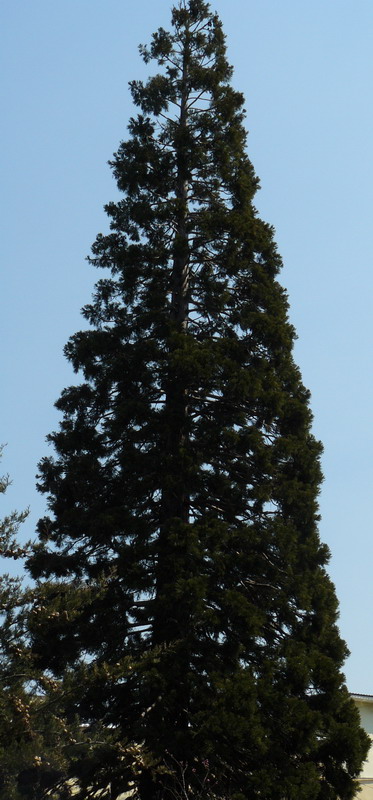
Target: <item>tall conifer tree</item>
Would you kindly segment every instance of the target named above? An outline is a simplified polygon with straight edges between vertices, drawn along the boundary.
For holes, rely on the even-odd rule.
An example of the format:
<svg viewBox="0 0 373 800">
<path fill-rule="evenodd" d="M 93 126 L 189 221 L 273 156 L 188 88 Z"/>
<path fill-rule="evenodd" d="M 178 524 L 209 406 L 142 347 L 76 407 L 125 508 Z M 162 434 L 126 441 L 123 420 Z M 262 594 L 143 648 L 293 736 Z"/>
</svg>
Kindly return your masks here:
<svg viewBox="0 0 373 800">
<path fill-rule="evenodd" d="M 112 232 L 96 237 L 91 263 L 104 270 L 91 304 L 82 311 L 91 328 L 72 336 L 65 353 L 85 381 L 64 391 L 57 404 L 63 416 L 60 430 L 50 436 L 56 455 L 41 462 L 40 490 L 48 494 L 51 516 L 39 522 L 39 540 L 28 566 L 39 587 L 30 629 L 38 665 L 63 682 L 66 720 L 77 714 L 84 731 L 106 731 L 107 744 L 76 764 L 83 798 L 100 785 L 112 799 L 131 786 L 139 800 L 190 797 L 230 799 L 349 800 L 367 746 L 340 670 L 347 652 L 336 627 L 337 605 L 333 587 L 325 571 L 329 551 L 317 538 L 320 444 L 312 437 L 308 395 L 292 357 L 294 331 L 287 319 L 287 297 L 276 279 L 281 266 L 271 227 L 259 219 L 252 201 L 259 184 L 245 150 L 243 96 L 232 88 L 221 23 L 202 0 L 185 0 L 172 10 L 172 31 L 157 30 L 149 48 L 140 47 L 145 62 L 155 60 L 162 70 L 146 82 L 131 82 L 132 97 L 139 110 L 111 163 L 123 199 L 106 207 Z"/>
</svg>

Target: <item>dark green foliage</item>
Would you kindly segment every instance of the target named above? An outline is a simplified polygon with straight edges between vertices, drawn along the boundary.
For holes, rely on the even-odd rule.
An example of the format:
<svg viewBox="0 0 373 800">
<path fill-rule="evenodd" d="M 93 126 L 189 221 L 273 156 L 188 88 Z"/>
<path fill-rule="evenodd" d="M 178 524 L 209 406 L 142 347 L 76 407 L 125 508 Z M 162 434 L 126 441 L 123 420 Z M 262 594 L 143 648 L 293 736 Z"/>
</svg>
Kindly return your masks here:
<svg viewBox="0 0 373 800">
<path fill-rule="evenodd" d="M 9 800 L 39 800 L 42 791 L 54 785 L 64 772 L 63 758 L 60 751 L 61 733 L 61 722 L 54 715 L 46 699 L 46 684 L 51 683 L 36 670 L 33 658 L 28 646 L 27 625 L 28 614 L 32 605 L 32 596 L 22 590 L 21 580 L 4 573 L 0 579 L 0 797 Z M 17 541 L 18 529 L 27 516 L 27 512 L 11 512 L 0 521 L 0 555 L 2 559 L 19 559 L 27 554 L 27 547 L 21 547 Z M 0 494 L 4 494 L 10 482 L 6 475 L 0 479 Z M 58 794 L 59 800 L 63 800 L 64 794 Z"/>
<path fill-rule="evenodd" d="M 104 271 L 91 304 L 82 310 L 90 328 L 71 337 L 65 353 L 85 382 L 65 390 L 57 404 L 63 416 L 60 431 L 49 436 L 57 455 L 40 463 L 40 490 L 48 494 L 51 516 L 39 522 L 39 542 L 28 562 L 31 576 L 39 582 L 29 630 L 38 667 L 55 676 L 66 722 L 80 719 L 84 743 L 70 755 L 70 774 L 79 777 L 82 798 L 99 788 L 114 799 L 131 785 L 140 800 L 187 797 L 282 800 L 350 800 L 367 745 L 340 671 L 347 652 L 336 627 L 337 609 L 334 590 L 325 571 L 328 555 L 317 534 L 320 444 L 312 437 L 308 396 L 292 358 L 293 330 L 288 321 L 286 295 L 276 279 L 281 263 L 270 227 L 259 219 L 252 201 L 259 184 L 245 150 L 243 97 L 231 88 L 221 23 L 202 0 L 188 0 L 172 10 L 172 33 L 161 30 L 154 34 L 150 48 L 140 48 L 145 61 L 155 59 L 163 70 L 145 84 L 132 82 L 131 92 L 140 114 L 129 122 L 130 139 L 122 143 L 111 164 L 124 199 L 106 206 L 112 232 L 97 237 L 90 262 Z"/>
</svg>

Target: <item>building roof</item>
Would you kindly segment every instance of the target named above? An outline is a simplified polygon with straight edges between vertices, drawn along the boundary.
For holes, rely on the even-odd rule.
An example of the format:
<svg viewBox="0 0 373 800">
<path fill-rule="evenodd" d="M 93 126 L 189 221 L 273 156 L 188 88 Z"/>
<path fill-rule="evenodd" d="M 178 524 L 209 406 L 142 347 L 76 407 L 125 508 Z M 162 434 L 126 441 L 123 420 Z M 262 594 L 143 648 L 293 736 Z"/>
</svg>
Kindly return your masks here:
<svg viewBox="0 0 373 800">
<path fill-rule="evenodd" d="M 373 695 L 370 694 L 350 693 L 352 698 L 356 700 L 360 700 L 364 702 L 373 702 Z"/>
</svg>

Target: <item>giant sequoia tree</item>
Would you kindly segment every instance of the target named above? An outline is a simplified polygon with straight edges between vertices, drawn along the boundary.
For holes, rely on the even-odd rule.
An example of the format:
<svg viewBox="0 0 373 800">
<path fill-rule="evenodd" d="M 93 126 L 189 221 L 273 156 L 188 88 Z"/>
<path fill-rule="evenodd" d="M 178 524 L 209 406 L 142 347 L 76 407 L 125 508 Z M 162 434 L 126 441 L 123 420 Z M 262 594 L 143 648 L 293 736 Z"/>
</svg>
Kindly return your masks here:
<svg viewBox="0 0 373 800">
<path fill-rule="evenodd" d="M 154 58 L 162 70 L 145 84 L 134 80 L 130 90 L 140 113 L 129 122 L 129 134 L 111 163 L 123 199 L 106 207 L 112 232 L 96 237 L 91 264 L 104 270 L 91 304 L 82 310 L 90 328 L 71 337 L 65 352 L 84 382 L 64 390 L 57 404 L 63 416 L 60 430 L 50 436 L 56 454 L 41 463 L 40 489 L 48 494 L 51 515 L 39 522 L 39 541 L 29 562 L 30 573 L 39 583 L 30 628 L 37 665 L 64 687 L 66 721 L 78 717 L 90 748 L 72 762 L 85 798 L 93 786 L 115 798 L 130 785 L 141 800 L 184 797 L 293 799 L 350 798 L 367 745 L 340 671 L 347 651 L 336 626 L 337 607 L 333 587 L 324 569 L 329 555 L 317 536 L 320 444 L 312 437 L 308 396 L 292 358 L 293 328 L 288 322 L 286 294 L 276 280 L 281 264 L 271 227 L 258 218 L 252 201 L 259 184 L 246 153 L 243 96 L 232 88 L 221 23 L 202 0 L 185 0 L 172 10 L 172 32 L 160 29 L 141 52 L 146 62 Z"/>
</svg>

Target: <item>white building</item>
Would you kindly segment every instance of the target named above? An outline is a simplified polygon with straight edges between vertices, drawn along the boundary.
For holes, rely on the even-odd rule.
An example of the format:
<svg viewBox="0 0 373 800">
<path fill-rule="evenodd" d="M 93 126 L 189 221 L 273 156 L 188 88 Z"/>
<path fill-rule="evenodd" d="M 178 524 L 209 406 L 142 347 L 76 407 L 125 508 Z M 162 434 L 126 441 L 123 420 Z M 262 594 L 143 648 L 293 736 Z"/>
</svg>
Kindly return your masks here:
<svg viewBox="0 0 373 800">
<path fill-rule="evenodd" d="M 373 695 L 369 695 L 351 694 L 359 710 L 361 719 L 362 726 L 370 737 L 372 744 L 367 759 L 364 763 L 359 779 L 361 790 L 357 796 L 357 800 L 373 800 Z"/>
</svg>

